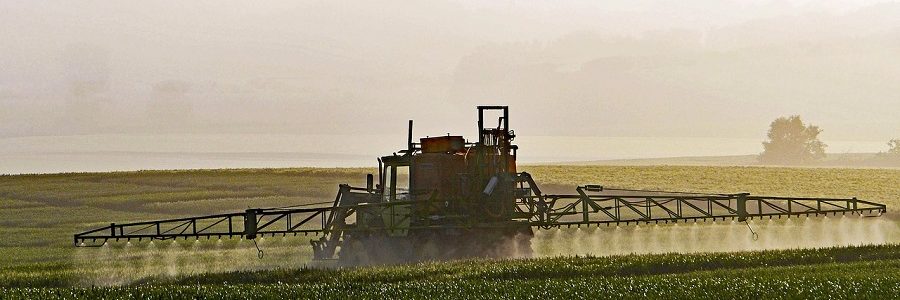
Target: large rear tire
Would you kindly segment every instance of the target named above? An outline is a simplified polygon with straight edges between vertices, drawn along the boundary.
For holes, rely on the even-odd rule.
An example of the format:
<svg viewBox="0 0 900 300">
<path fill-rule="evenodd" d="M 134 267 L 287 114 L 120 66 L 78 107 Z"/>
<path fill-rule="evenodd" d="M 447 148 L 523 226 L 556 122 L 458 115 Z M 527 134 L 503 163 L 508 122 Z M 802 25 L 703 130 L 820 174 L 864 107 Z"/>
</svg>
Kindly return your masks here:
<svg viewBox="0 0 900 300">
<path fill-rule="evenodd" d="M 365 243 L 365 239 L 363 238 L 348 236 L 342 243 L 338 253 L 338 261 L 341 266 L 360 266 L 369 265 L 371 262 Z"/>
<path fill-rule="evenodd" d="M 346 266 L 356 266 L 390 264 L 430 261 L 442 261 L 458 259 L 477 258 L 503 259 L 508 258 L 530 258 L 533 254 L 531 239 L 534 235 L 530 227 L 521 227 L 517 228 L 493 229 L 472 229 L 463 231 L 451 230 L 442 230 L 411 232 L 407 237 L 391 237 L 377 234 L 357 235 L 346 235 L 338 254 L 339 264 Z"/>
</svg>

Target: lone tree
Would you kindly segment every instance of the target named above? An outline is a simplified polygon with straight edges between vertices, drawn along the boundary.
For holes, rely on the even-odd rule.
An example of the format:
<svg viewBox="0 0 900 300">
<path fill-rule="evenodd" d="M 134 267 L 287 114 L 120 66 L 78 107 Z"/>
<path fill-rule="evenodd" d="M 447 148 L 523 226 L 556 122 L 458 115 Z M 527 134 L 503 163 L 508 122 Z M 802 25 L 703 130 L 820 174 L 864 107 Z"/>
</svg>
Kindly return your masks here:
<svg viewBox="0 0 900 300">
<path fill-rule="evenodd" d="M 888 142 L 888 144 L 889 148 L 888 153 L 892 155 L 895 155 L 900 156 L 900 139 L 893 139 Z"/>
<path fill-rule="evenodd" d="M 818 135 L 823 131 L 817 126 L 804 124 L 800 117 L 796 115 L 789 117 L 782 117 L 777 119 L 771 123 L 767 136 L 768 140 L 763 142 L 764 151 L 759 158 L 760 162 L 770 164 L 800 164 L 813 162 L 824 158 L 826 145 L 818 139 Z"/>
</svg>

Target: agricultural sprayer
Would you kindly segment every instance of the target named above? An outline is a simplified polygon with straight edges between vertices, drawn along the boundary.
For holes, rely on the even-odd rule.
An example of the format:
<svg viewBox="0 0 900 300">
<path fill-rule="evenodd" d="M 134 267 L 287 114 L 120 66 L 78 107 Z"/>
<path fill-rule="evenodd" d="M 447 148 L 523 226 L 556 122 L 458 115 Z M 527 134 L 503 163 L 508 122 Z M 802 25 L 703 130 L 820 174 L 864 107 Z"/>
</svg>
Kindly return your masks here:
<svg viewBox="0 0 900 300">
<path fill-rule="evenodd" d="M 340 184 L 335 199 L 326 203 L 272 208 L 253 208 L 240 212 L 142 222 L 118 223 L 74 234 L 75 246 L 94 246 L 113 241 L 219 238 L 241 238 L 253 240 L 265 236 L 312 236 L 311 244 L 315 260 L 337 260 L 345 264 L 394 263 L 474 257 L 501 257 L 512 251 L 525 256 L 530 255 L 533 230 L 577 226 L 600 226 L 735 219 L 741 222 L 756 218 L 774 218 L 836 214 L 879 215 L 886 211 L 885 205 L 852 198 L 846 199 L 757 196 L 745 193 L 715 194 L 605 188 L 601 185 L 581 185 L 571 194 L 544 194 L 529 173 L 517 171 L 516 160 L 518 147 L 512 143 L 516 135 L 509 127 L 509 111 L 507 106 L 478 106 L 478 141 L 470 142 L 460 136 L 442 136 L 413 139 L 413 122 L 409 121 L 408 141 L 405 149 L 378 159 L 378 175 L 368 174 L 365 188 Z"/>
</svg>

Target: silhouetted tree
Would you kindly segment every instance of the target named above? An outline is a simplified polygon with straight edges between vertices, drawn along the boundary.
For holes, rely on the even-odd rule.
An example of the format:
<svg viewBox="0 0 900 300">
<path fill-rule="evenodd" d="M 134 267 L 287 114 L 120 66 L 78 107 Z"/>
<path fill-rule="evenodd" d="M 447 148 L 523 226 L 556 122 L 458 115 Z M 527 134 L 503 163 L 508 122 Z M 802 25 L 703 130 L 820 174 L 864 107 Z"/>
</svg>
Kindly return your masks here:
<svg viewBox="0 0 900 300">
<path fill-rule="evenodd" d="M 888 144 L 889 148 L 888 153 L 893 155 L 897 155 L 900 156 L 900 139 L 893 139 L 888 142 Z"/>
<path fill-rule="evenodd" d="M 760 155 L 759 160 L 764 163 L 773 164 L 797 164 L 808 163 L 823 159 L 825 156 L 825 149 L 826 145 L 818 139 L 818 135 L 823 131 L 817 126 L 804 124 L 800 117 L 795 115 L 790 117 L 782 117 L 777 119 L 771 123 L 767 136 L 768 140 L 763 142 L 764 152 Z"/>
</svg>

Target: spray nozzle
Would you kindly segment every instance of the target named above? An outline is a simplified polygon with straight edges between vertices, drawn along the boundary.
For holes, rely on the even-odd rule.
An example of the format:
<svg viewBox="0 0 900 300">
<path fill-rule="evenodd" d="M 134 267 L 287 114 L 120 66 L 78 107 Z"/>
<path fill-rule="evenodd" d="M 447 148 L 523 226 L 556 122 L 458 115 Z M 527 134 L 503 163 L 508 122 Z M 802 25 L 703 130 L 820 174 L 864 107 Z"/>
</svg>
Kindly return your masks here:
<svg viewBox="0 0 900 300">
<path fill-rule="evenodd" d="M 745 220 L 744 223 L 746 224 L 752 235 L 752 239 L 755 241 L 757 241 L 759 237 L 758 233 L 753 230 L 748 221 Z"/>
<path fill-rule="evenodd" d="M 264 254 L 264 253 L 260 248 L 258 245 L 256 240 L 254 239 L 253 241 L 256 248 L 258 252 L 258 258 L 261 259 L 263 258 Z"/>
</svg>

